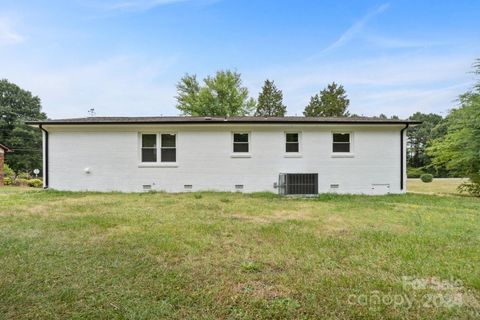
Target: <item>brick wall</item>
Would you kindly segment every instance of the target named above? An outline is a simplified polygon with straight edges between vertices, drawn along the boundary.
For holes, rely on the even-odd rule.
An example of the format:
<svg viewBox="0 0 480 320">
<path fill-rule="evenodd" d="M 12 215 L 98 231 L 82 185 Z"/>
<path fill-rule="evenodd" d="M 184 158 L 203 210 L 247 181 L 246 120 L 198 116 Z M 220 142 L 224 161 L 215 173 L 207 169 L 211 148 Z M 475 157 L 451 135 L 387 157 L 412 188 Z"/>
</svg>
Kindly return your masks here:
<svg viewBox="0 0 480 320">
<path fill-rule="evenodd" d="M 2 149 L 0 152 L 0 186 L 3 186 L 4 182 L 4 174 L 3 170 L 4 162 L 4 154 Z"/>
</svg>

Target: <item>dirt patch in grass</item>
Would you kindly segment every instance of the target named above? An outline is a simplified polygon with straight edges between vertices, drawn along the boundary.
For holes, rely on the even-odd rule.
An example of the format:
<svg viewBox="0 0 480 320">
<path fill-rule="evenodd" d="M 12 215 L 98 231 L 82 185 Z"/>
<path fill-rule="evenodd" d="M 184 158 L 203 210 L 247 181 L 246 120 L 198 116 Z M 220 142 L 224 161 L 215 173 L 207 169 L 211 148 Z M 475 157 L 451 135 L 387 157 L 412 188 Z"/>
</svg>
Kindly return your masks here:
<svg viewBox="0 0 480 320">
<path fill-rule="evenodd" d="M 317 218 L 310 212 L 301 210 L 297 211 L 280 210 L 267 215 L 255 215 L 233 214 L 229 216 L 234 219 L 238 219 L 254 223 L 267 224 L 271 223 L 275 223 L 293 220 L 313 220 Z"/>
<path fill-rule="evenodd" d="M 265 283 L 261 281 L 256 280 L 253 280 L 242 283 L 235 284 L 233 291 L 235 295 L 247 295 L 259 299 L 264 299 L 269 300 L 271 299 L 290 296 L 292 293 L 292 289 L 279 285 L 273 285 Z"/>
<path fill-rule="evenodd" d="M 331 215 L 327 216 L 322 226 L 321 232 L 325 232 L 328 234 L 337 234 L 339 233 L 344 234 L 348 234 L 350 229 L 349 225 L 342 216 L 338 215 Z"/>
</svg>

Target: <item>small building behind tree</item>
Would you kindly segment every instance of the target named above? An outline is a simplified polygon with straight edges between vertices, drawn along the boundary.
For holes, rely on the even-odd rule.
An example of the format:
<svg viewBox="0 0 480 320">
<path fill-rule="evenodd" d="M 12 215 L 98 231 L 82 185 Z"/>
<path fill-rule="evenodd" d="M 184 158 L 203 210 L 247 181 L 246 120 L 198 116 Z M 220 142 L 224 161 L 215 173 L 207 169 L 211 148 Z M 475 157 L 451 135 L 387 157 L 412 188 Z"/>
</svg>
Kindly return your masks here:
<svg viewBox="0 0 480 320">
<path fill-rule="evenodd" d="M 0 145 L 0 186 L 3 186 L 4 184 L 4 164 L 5 154 L 9 152 L 13 152 L 9 148 L 1 144 Z"/>
</svg>

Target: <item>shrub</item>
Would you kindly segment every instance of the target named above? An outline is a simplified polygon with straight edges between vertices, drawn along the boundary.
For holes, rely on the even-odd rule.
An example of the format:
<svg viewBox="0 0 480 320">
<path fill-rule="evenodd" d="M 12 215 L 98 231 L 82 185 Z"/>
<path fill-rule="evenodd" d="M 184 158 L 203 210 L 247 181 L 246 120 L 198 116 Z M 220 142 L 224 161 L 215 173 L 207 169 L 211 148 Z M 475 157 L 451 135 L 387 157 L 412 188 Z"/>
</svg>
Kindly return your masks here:
<svg viewBox="0 0 480 320">
<path fill-rule="evenodd" d="M 31 177 L 29 173 L 27 172 L 22 172 L 18 173 L 18 174 L 16 178 L 19 179 L 29 180 Z"/>
<path fill-rule="evenodd" d="M 480 197 L 480 184 L 478 184 L 470 182 L 465 182 L 458 186 L 458 190 L 461 194 L 462 193 L 466 192 L 473 196 Z"/>
<path fill-rule="evenodd" d="M 18 177 L 14 180 L 13 184 L 16 186 L 29 186 L 28 182 L 30 181 L 28 179 L 18 178 Z"/>
<path fill-rule="evenodd" d="M 429 183 L 433 181 L 433 175 L 429 174 L 422 174 L 420 177 L 421 181 L 425 183 Z"/>
<path fill-rule="evenodd" d="M 421 168 L 407 167 L 407 177 L 410 178 L 420 178 L 421 175 L 425 174 L 425 171 Z"/>
<path fill-rule="evenodd" d="M 42 180 L 38 179 L 30 179 L 32 180 L 28 180 L 28 185 L 31 187 L 40 188 L 44 185 L 43 184 Z"/>
<path fill-rule="evenodd" d="M 4 174 L 5 176 L 10 178 L 12 179 L 14 177 L 15 173 L 7 164 L 4 164 Z"/>
<path fill-rule="evenodd" d="M 11 185 L 12 183 L 12 178 L 11 178 L 7 176 L 7 177 L 4 178 L 4 185 Z"/>
</svg>

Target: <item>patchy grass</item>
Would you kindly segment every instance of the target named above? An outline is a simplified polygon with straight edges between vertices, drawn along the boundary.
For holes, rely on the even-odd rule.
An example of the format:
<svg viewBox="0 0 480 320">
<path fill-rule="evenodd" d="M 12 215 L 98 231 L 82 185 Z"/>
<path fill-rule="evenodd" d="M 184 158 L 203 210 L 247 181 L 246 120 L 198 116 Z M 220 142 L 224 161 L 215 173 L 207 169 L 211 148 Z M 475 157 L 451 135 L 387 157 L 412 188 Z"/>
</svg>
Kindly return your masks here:
<svg viewBox="0 0 480 320">
<path fill-rule="evenodd" d="M 65 192 L 0 189 L 0 314 L 4 318 L 36 318 L 133 319 L 160 318 L 219 319 L 404 318 L 421 319 L 480 317 L 480 199 L 465 197 L 443 197 L 415 194 L 374 197 L 325 194 L 313 199 L 282 198 L 271 194 L 205 193 L 168 194 L 74 193 Z M 411 285 L 415 280 L 429 284 L 423 288 Z M 462 303 L 447 303 L 454 298 Z"/>
<path fill-rule="evenodd" d="M 436 178 L 430 183 L 425 183 L 418 179 L 407 179 L 407 188 L 408 192 L 432 194 L 469 195 L 466 193 L 460 194 L 457 189 L 457 188 L 462 182 L 466 180 L 461 178 Z"/>
<path fill-rule="evenodd" d="M 0 186 L 0 196 L 12 193 L 16 193 L 16 194 L 24 192 L 35 191 L 40 191 L 44 190 L 39 188 L 37 189 L 26 186 L 15 186 L 9 185 L 7 186 Z"/>
</svg>

